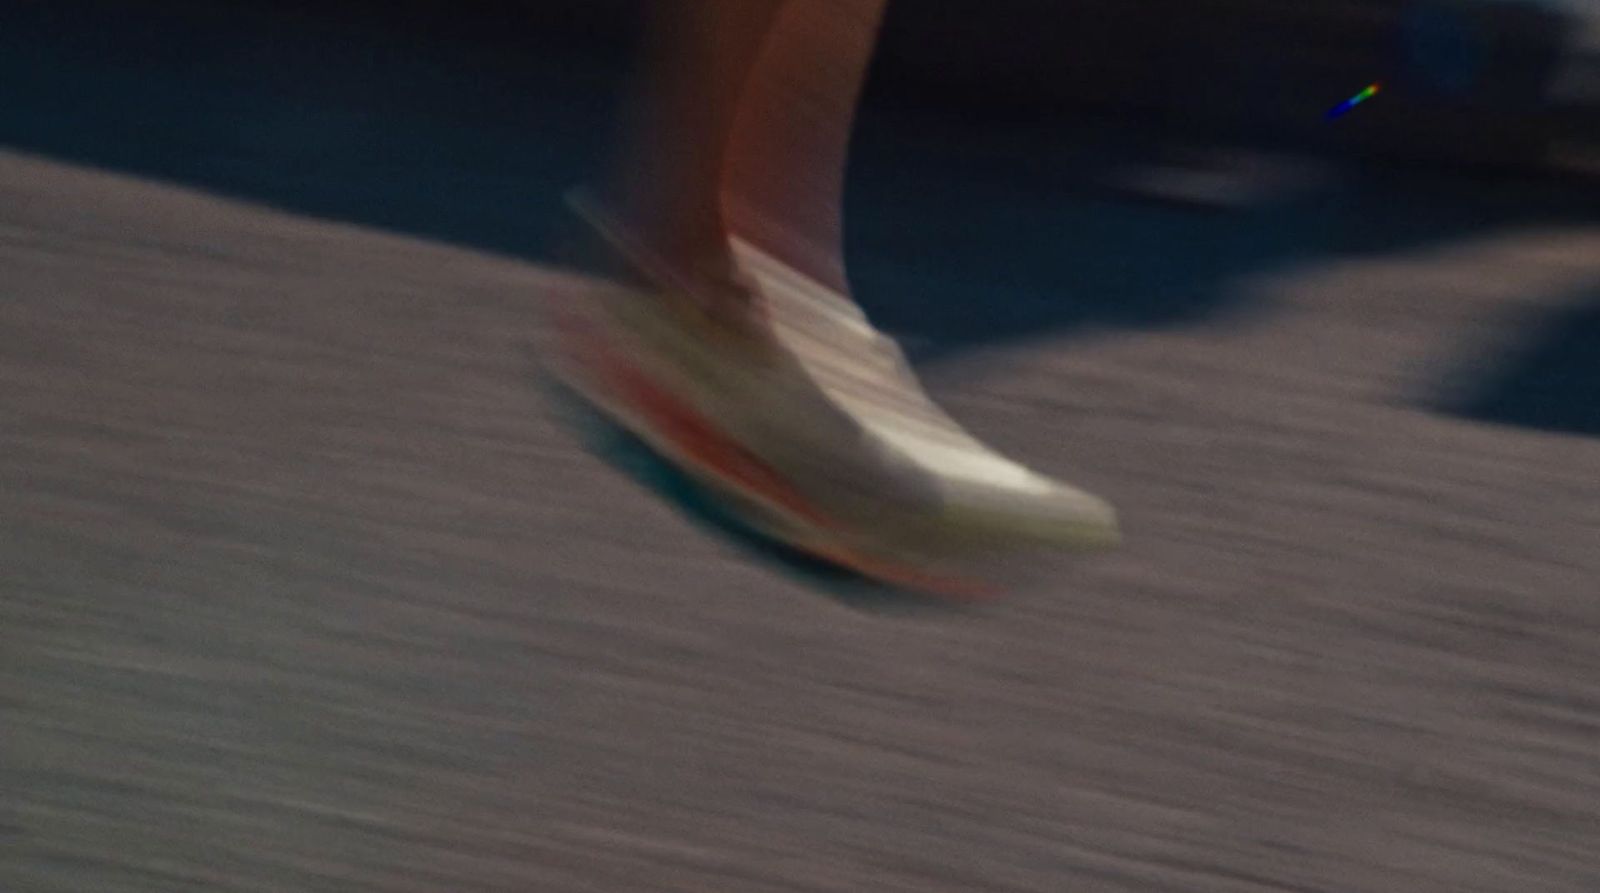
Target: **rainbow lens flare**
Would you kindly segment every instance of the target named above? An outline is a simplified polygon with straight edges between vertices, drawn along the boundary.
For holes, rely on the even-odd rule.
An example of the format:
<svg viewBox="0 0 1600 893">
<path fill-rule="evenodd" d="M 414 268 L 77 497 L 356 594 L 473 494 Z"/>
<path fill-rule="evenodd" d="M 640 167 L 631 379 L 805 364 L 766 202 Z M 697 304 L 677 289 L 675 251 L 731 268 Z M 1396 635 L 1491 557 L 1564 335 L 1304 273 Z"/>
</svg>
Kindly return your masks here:
<svg viewBox="0 0 1600 893">
<path fill-rule="evenodd" d="M 1375 82 L 1369 85 L 1354 96 L 1335 106 L 1328 111 L 1327 118 L 1332 119 L 1342 116 L 1354 107 L 1379 92 L 1380 84 Z"/>
</svg>

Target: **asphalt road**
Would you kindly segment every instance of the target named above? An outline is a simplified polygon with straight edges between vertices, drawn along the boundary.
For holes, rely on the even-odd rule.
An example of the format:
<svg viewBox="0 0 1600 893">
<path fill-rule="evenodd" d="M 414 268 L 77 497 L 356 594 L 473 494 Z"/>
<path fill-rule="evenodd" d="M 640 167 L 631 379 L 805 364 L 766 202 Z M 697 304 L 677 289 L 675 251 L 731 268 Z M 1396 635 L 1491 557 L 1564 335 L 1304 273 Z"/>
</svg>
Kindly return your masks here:
<svg viewBox="0 0 1600 893">
<path fill-rule="evenodd" d="M 1116 502 L 1127 544 L 1103 557 L 1038 559 L 1008 598 L 978 609 L 869 611 L 722 534 L 648 486 L 635 455 L 599 452 L 551 404 L 534 371 L 547 334 L 538 303 L 582 296 L 585 280 L 552 267 L 565 229 L 559 190 L 594 173 L 619 82 L 619 61 L 497 19 L 283 6 L 62 1 L 19 6 L 0 33 L 0 743 L 0 893 L 627 891 L 1328 891 L 1586 893 L 1600 888 L 1600 224 L 1594 193 L 1569 183 L 1475 183 L 1417 169 L 1285 179 L 1270 169 L 1222 176 L 1257 197 L 1227 212 L 1134 202 L 1109 184 L 1151 179 L 1141 163 L 1167 153 L 1071 119 L 1025 133 L 896 113 L 869 87 L 852 171 L 849 258 L 862 305 L 907 342 L 935 396 L 986 440 Z"/>
<path fill-rule="evenodd" d="M 1600 273 L 1600 227 L 1491 227 L 1449 244 L 1309 258 L 1217 282 L 1244 310 L 1150 326 L 1088 325 L 968 344 L 924 364 L 931 388 L 964 422 L 1011 453 L 1109 496 L 1124 513 L 1127 546 L 1096 559 L 1043 558 L 1010 598 L 973 611 L 861 612 L 692 521 L 596 456 L 548 405 L 532 373 L 544 333 L 535 300 L 583 283 L 541 265 L 8 151 L 0 162 L 0 889 L 12 893 L 231 891 L 1407 891 L 1593 891 L 1600 883 L 1600 450 L 1580 405 L 1597 380 L 1544 379 L 1569 400 L 1530 424 L 1463 410 L 1483 382 L 1522 382 L 1590 311 Z"/>
</svg>

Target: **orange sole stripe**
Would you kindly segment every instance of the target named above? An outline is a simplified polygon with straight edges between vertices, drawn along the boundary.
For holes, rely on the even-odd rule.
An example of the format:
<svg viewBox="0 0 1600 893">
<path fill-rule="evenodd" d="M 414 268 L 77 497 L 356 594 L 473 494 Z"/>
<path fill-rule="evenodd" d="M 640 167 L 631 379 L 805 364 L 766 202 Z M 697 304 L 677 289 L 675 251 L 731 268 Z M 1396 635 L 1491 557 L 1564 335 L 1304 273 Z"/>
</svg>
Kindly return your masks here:
<svg viewBox="0 0 1600 893">
<path fill-rule="evenodd" d="M 812 506 L 777 472 L 731 438 L 719 432 L 705 416 L 651 380 L 635 366 L 622 359 L 581 323 L 564 327 L 569 335 L 582 343 L 590 366 L 600 372 L 609 387 L 644 416 L 649 427 L 691 458 L 741 488 L 823 531 L 838 531 L 839 525 Z M 933 574 L 861 554 L 847 548 L 789 541 L 792 545 L 820 559 L 884 583 L 962 600 L 983 600 L 997 597 L 997 589 L 955 576 Z"/>
<path fill-rule="evenodd" d="M 587 339 L 595 361 L 610 388 L 644 416 L 649 427 L 691 458 L 738 487 L 774 504 L 783 510 L 821 529 L 834 529 L 838 526 L 814 507 L 776 471 L 730 437 L 721 433 L 704 415 L 651 380 L 632 364 L 622 360 L 592 337 Z"/>
</svg>

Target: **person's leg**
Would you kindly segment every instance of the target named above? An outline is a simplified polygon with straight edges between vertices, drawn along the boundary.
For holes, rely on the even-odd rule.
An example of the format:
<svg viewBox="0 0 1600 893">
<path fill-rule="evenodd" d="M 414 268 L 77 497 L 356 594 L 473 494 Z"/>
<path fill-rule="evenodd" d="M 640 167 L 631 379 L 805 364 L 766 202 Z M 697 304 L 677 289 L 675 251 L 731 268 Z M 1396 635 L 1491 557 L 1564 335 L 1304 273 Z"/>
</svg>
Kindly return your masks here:
<svg viewBox="0 0 1600 893">
<path fill-rule="evenodd" d="M 759 53 L 785 0 L 659 0 L 651 4 L 646 67 L 637 99 L 631 110 L 606 202 L 634 238 L 681 273 L 725 264 L 727 232 L 719 198 L 729 139 L 740 102 Z"/>
<path fill-rule="evenodd" d="M 730 136 L 723 181 L 723 212 L 732 232 L 837 292 L 847 292 L 843 260 L 842 207 L 848 152 L 856 110 L 878 35 L 886 0 L 788 0 L 779 12 L 754 67 Z"/>
<path fill-rule="evenodd" d="M 727 238 L 736 233 L 831 287 L 844 291 L 840 217 L 846 161 L 854 115 L 886 0 L 682 0 L 657 6 L 648 79 L 631 123 L 608 201 L 634 236 L 686 277 L 720 274 L 728 269 Z"/>
</svg>

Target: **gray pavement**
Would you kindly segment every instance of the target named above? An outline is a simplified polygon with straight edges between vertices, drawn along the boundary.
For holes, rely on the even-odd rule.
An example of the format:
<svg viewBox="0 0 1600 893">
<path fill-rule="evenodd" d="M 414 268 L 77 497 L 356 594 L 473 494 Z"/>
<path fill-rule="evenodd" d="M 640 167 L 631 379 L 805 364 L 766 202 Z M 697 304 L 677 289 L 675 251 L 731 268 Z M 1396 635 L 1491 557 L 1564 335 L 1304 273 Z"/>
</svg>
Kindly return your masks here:
<svg viewBox="0 0 1600 893">
<path fill-rule="evenodd" d="M 960 419 L 1007 451 L 1113 498 L 1126 518 L 1127 546 L 1096 559 L 1043 558 L 1010 598 L 971 612 L 864 613 L 843 605 L 693 522 L 596 457 L 547 405 L 530 368 L 546 335 L 533 304 L 582 281 L 530 261 L 322 220 L 9 151 L 0 159 L 0 889 L 9 893 L 232 891 L 1406 891 L 1591 891 L 1600 884 L 1600 444 L 1568 405 L 1560 425 L 1533 425 L 1452 409 L 1540 354 L 1553 320 L 1586 319 L 1600 281 L 1600 229 L 1580 223 L 1483 227 L 1448 243 L 1284 258 L 1206 282 L 1233 311 L 1131 326 L 1094 318 L 967 343 L 923 366 L 932 390 Z M 915 257 L 887 257 L 868 278 L 880 294 L 918 269 Z M 1117 268 L 1087 264 L 1103 290 L 1151 253 L 1135 244 Z M 1218 223 L 1197 219 L 1160 236 L 1201 238 Z"/>
</svg>

